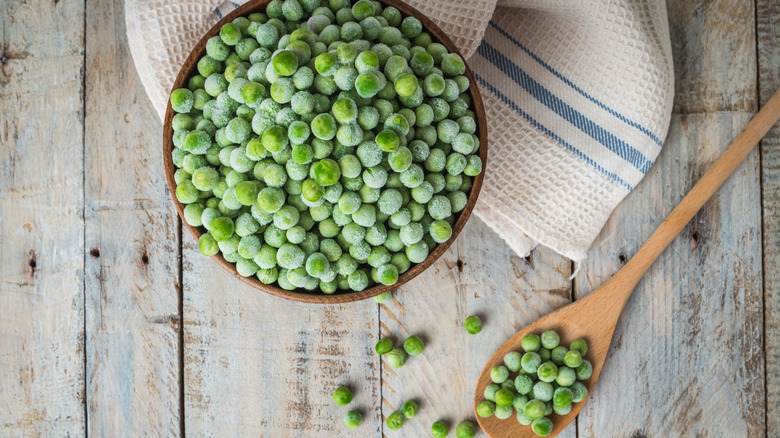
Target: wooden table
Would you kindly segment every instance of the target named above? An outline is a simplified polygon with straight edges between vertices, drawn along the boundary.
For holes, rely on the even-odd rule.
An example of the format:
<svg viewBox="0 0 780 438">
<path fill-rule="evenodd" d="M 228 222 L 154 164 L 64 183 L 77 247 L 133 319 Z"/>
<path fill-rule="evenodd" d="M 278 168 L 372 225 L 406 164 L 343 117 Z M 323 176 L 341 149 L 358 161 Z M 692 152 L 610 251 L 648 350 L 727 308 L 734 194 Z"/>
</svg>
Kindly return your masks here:
<svg viewBox="0 0 780 438">
<path fill-rule="evenodd" d="M 156 436 L 373 437 L 385 434 L 381 419 L 410 398 L 420 402 L 421 414 L 392 436 L 425 437 L 434 420 L 445 419 L 452 424 L 473 416 L 471 402 L 476 375 L 493 350 L 524 324 L 591 291 L 618 270 L 770 95 L 780 87 L 780 3 L 776 0 L 668 0 L 677 90 L 670 131 L 662 154 L 644 182 L 618 207 L 572 281 L 572 262 L 542 247 L 526 258 L 515 256 L 496 234 L 475 218 L 443 259 L 381 306 L 372 301 L 329 307 L 312 307 L 269 297 L 243 285 L 199 254 L 191 236 L 183 234 L 166 189 L 160 155 L 161 125 L 147 99 L 127 49 L 122 1 L 4 0 L 0 7 L 0 436 Z M 577 421 L 562 437 L 780 437 L 780 127 L 776 127 L 650 271 L 625 310 L 599 385 Z M 425 352 L 397 370 L 384 366 L 372 349 L 379 336 L 405 337 L 420 334 L 428 344 Z M 333 405 L 331 391 L 343 383 L 351 386 L 366 422 L 349 433 L 341 424 L 346 409 Z M 478 336 L 468 336 L 460 326 L 467 314 L 483 315 L 485 330 Z"/>
</svg>

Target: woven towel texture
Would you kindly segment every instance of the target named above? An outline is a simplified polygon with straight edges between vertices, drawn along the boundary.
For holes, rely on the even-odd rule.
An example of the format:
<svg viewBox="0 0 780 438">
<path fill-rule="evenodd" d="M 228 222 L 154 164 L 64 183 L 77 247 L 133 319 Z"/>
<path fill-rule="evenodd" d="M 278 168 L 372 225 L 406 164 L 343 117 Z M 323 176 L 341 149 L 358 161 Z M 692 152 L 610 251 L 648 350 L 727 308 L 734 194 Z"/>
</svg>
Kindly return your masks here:
<svg viewBox="0 0 780 438">
<path fill-rule="evenodd" d="M 477 78 L 487 110 L 489 133 L 489 161 L 483 190 L 475 212 L 521 255 L 528 253 L 539 243 L 575 260 L 582 260 L 614 208 L 642 180 L 660 151 L 669 125 L 674 88 L 670 41 L 665 4 L 660 0 L 459 0 L 405 0 L 438 23 L 468 59 Z M 154 107 L 163 118 L 170 88 L 182 62 L 203 33 L 236 4 L 222 0 L 126 0 L 127 32 L 135 64 Z"/>
</svg>

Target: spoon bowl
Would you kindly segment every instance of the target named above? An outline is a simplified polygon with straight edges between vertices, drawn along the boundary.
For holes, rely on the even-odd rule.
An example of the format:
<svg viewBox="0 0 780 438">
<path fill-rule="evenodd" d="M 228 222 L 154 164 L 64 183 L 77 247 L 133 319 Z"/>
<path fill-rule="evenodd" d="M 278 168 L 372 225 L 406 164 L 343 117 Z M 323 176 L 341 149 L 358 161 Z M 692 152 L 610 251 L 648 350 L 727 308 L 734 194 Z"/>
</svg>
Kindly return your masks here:
<svg viewBox="0 0 780 438">
<path fill-rule="evenodd" d="M 522 329 L 501 346 L 491 357 L 479 377 L 474 398 L 474 408 L 484 400 L 484 390 L 491 383 L 490 372 L 492 367 L 503 364 L 504 355 L 512 351 L 521 351 L 521 339 L 530 332 L 540 334 L 547 330 L 554 330 L 560 335 L 562 344 L 568 346 L 574 339 L 583 338 L 588 342 L 588 350 L 584 358 L 591 362 L 593 370 L 591 377 L 582 382 L 591 394 L 605 362 L 617 322 L 628 299 L 644 274 L 661 254 L 693 218 L 769 130 L 780 118 L 780 91 L 777 91 L 707 171 L 691 190 L 666 218 L 629 262 L 602 286 L 584 298 L 543 317 Z M 492 438 L 516 437 L 537 437 L 530 426 L 524 426 L 512 418 L 501 420 L 494 416 L 483 418 L 477 416 L 480 427 Z M 578 414 L 588 398 L 572 405 L 572 410 L 565 416 L 552 415 L 553 429 L 548 436 L 553 437 L 562 431 Z"/>
<path fill-rule="evenodd" d="M 474 406 L 485 400 L 484 395 L 485 388 L 492 383 L 490 373 L 492 368 L 503 364 L 503 357 L 511 351 L 522 352 L 521 341 L 528 334 L 535 333 L 539 335 L 548 330 L 555 330 L 560 336 L 560 344 L 568 347 L 572 341 L 582 338 L 588 343 L 588 350 L 584 358 L 591 362 L 594 371 L 589 379 L 580 382 L 587 388 L 589 396 L 592 393 L 606 358 L 614 329 L 623 306 L 619 305 L 604 306 L 599 297 L 609 295 L 607 288 L 610 284 L 606 284 L 601 288 L 584 299 L 579 300 L 541 318 L 527 326 L 507 340 L 490 358 L 480 375 L 474 397 Z M 494 416 L 483 418 L 476 416 L 481 428 L 494 438 L 531 438 L 538 437 L 529 426 L 523 426 L 513 418 L 501 420 Z M 575 418 L 590 397 L 573 405 L 571 412 L 562 416 L 553 413 L 551 418 L 554 427 L 549 437 L 558 434 Z M 621 295 L 613 290 L 619 299 Z"/>
</svg>

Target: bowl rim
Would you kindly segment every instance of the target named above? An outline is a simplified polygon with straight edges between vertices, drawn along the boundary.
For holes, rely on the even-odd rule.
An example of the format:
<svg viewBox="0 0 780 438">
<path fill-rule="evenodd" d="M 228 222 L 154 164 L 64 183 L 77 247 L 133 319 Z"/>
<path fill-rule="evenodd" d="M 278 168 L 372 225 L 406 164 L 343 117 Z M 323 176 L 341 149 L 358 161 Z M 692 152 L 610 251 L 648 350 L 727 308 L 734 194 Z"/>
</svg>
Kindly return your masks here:
<svg viewBox="0 0 780 438">
<path fill-rule="evenodd" d="M 379 284 L 357 292 L 348 291 L 325 294 L 320 291 L 310 291 L 299 289 L 289 291 L 275 286 L 262 283 L 255 277 L 243 277 L 237 271 L 234 265 L 225 260 L 220 253 L 210 256 L 218 265 L 243 282 L 261 291 L 277 297 L 299 302 L 319 304 L 338 304 L 364 300 L 398 288 L 413 279 L 436 262 L 450 247 L 457 238 L 471 215 L 482 188 L 487 166 L 488 130 L 484 106 L 474 74 L 466 61 L 465 76 L 469 79 L 470 85 L 467 91 L 470 95 L 477 125 L 476 133 L 480 142 L 479 155 L 482 161 L 482 172 L 474 178 L 466 206 L 457 216 L 450 239 L 437 245 L 424 261 L 414 265 L 400 276 L 396 283 L 388 286 Z M 186 81 L 197 72 L 197 62 L 205 53 L 205 46 L 208 39 L 218 34 L 222 26 L 238 17 L 247 15 L 254 12 L 264 12 L 267 5 L 272 0 L 251 0 L 223 17 L 208 30 L 191 51 L 182 65 L 170 91 L 186 86 Z M 189 225 L 184 217 L 184 205 L 175 197 L 176 183 L 174 177 L 175 167 L 172 160 L 173 140 L 172 120 L 174 112 L 168 98 L 163 129 L 163 161 L 169 192 L 175 206 L 183 227 L 187 228 L 197 243 L 203 233 L 199 228 Z M 406 16 L 414 16 L 422 22 L 424 31 L 428 32 L 434 41 L 444 45 L 452 53 L 456 53 L 465 60 L 461 52 L 443 31 L 432 20 L 416 9 L 398 0 L 378 0 L 385 6 L 395 7 Z"/>
</svg>

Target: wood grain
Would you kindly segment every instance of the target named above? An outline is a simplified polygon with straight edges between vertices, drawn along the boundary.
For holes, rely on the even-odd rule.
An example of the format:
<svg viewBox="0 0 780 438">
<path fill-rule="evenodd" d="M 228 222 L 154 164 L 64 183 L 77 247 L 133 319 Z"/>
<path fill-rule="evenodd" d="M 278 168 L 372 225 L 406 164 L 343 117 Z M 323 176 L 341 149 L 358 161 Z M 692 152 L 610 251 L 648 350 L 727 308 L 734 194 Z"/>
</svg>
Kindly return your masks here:
<svg viewBox="0 0 780 438">
<path fill-rule="evenodd" d="M 376 303 L 372 300 L 348 304 L 313 306 L 280 299 L 233 280 L 229 274 L 200 253 L 193 239 L 184 239 L 184 280 L 185 432 L 191 436 L 339 437 L 379 437 L 381 432 L 379 365 L 377 356 L 372 353 L 379 332 Z M 341 385 L 351 386 L 355 397 L 348 408 L 335 405 L 331 397 L 333 389 Z M 343 426 L 342 418 L 349 409 L 358 409 L 365 417 L 359 429 L 349 430 Z"/>
<path fill-rule="evenodd" d="M 85 428 L 84 394 L 83 221 L 83 128 L 82 97 L 84 21 L 84 6 L 82 2 L 4 1 L 0 3 L 0 436 L 83 436 Z"/>
<path fill-rule="evenodd" d="M 227 262 L 219 253 L 210 257 L 212 260 L 239 280 L 257 289 L 272 295 L 295 301 L 317 304 L 327 304 L 344 303 L 363 300 L 391 290 L 404 284 L 417 276 L 433 264 L 453 243 L 470 217 L 483 183 L 484 171 L 473 178 L 473 183 L 464 209 L 456 217 L 451 238 L 435 247 L 424 261 L 413 266 L 399 277 L 395 285 L 387 286 L 379 284 L 359 292 L 341 291 L 327 295 L 317 291 L 312 292 L 301 289 L 290 291 L 271 285 L 266 285 L 254 277 L 245 277 L 238 274 L 234 264 Z M 269 0 L 253 0 L 239 7 L 219 20 L 201 39 L 193 49 L 185 61 L 173 85 L 172 90 L 184 87 L 189 78 L 197 73 L 197 61 L 205 55 L 206 42 L 220 31 L 222 25 L 239 17 L 255 12 L 264 12 Z M 184 226 L 197 241 L 206 228 L 190 226 L 184 219 L 183 213 L 184 205 L 175 198 L 176 183 L 174 178 L 175 168 L 172 159 L 173 137 L 172 121 L 174 113 L 169 100 L 164 121 L 162 151 L 167 183 L 174 203 Z M 465 74 L 471 85 L 468 91 L 472 99 L 473 110 L 476 115 L 477 135 L 480 145 L 478 153 L 484 168 L 487 164 L 488 134 L 486 116 L 481 96 L 471 69 L 467 64 Z M 405 15 L 419 18 L 425 30 L 430 33 L 434 41 L 440 42 L 452 53 L 461 53 L 445 33 L 431 20 L 410 6 L 399 0 L 382 0 L 383 4 L 396 7 Z"/>
<path fill-rule="evenodd" d="M 761 143 L 761 176 L 763 211 L 764 323 L 765 355 L 766 361 L 767 437 L 780 438 L 780 127 L 776 126 Z M 780 2 L 769 0 L 758 0 L 756 4 L 759 101 L 763 105 L 772 94 L 780 88 Z"/>
<path fill-rule="evenodd" d="M 651 269 L 630 300 L 615 333 L 610 356 L 592 398 L 579 417 L 579 434 L 583 437 L 611 435 L 617 430 L 626 436 L 763 436 L 764 416 L 760 247 L 760 188 L 758 178 L 758 154 L 754 151 Z M 684 2 L 669 4 L 678 92 L 671 127 L 663 152 L 643 183 L 624 201 L 602 231 L 575 282 L 578 298 L 602 284 L 631 255 L 749 120 L 755 110 L 755 51 L 734 49 L 754 46 L 753 9 L 743 1 L 709 7 Z M 696 81 L 691 74 L 707 77 L 730 76 L 731 80 L 708 83 L 697 88 L 702 98 L 694 100 L 691 90 L 680 89 Z M 704 70 L 695 71 L 681 66 L 699 64 Z M 704 113 L 680 114 L 688 108 L 695 108 Z M 724 73 L 738 65 L 739 73 Z"/>
<path fill-rule="evenodd" d="M 85 253 L 86 269 L 87 363 L 89 435 L 96 436 L 179 436 L 179 382 L 178 242 L 176 216 L 166 191 L 162 167 L 157 159 L 160 124 L 151 108 L 132 62 L 126 39 L 123 1 L 90 2 L 87 8 L 85 156 L 86 175 L 86 244 Z"/>
<path fill-rule="evenodd" d="M 399 345 L 410 335 L 419 335 L 426 344 L 424 354 L 409 358 L 402 368 L 394 369 L 382 363 L 382 413 L 385 418 L 410 398 L 420 403 L 420 414 L 402 427 L 400 436 L 416 437 L 429 436 L 431 423 L 444 418 L 452 427 L 464 419 L 475 421 L 472 400 L 479 373 L 492 353 L 508 338 L 528 323 L 570 302 L 571 282 L 571 262 L 547 248 L 537 248 L 528 259 L 518 257 L 499 236 L 478 219 L 467 224 L 459 240 L 433 266 L 414 281 L 404 285 L 391 302 L 381 305 L 381 336 L 395 338 Z M 476 335 L 469 335 L 462 326 L 465 318 L 473 314 L 479 315 L 483 321 L 483 331 Z M 561 437 L 575 437 L 575 428 L 571 426 Z"/>
</svg>

